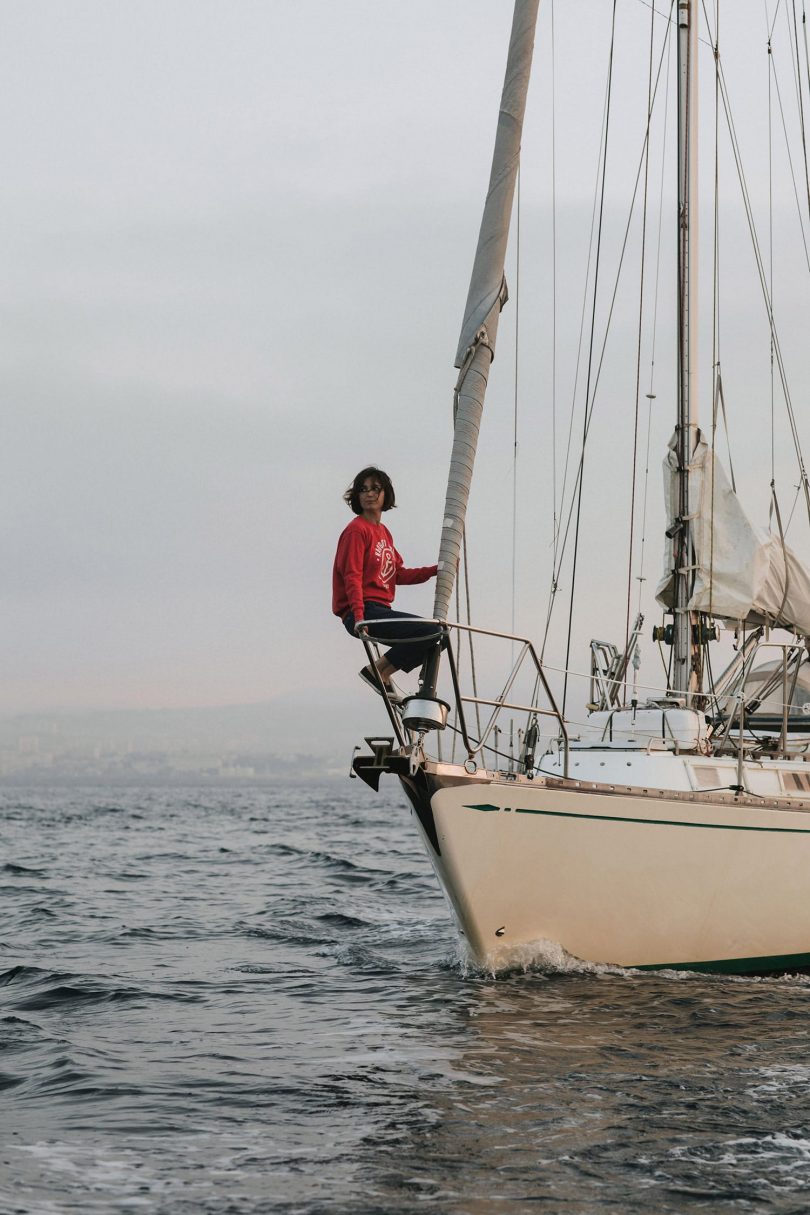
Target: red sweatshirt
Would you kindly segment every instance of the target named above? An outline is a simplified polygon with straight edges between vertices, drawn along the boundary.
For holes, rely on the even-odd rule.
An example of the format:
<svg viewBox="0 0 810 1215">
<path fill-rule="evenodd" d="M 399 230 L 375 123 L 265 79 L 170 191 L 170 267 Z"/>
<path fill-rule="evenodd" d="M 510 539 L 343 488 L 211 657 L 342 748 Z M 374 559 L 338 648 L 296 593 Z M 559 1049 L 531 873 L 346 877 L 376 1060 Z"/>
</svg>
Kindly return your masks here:
<svg viewBox="0 0 810 1215">
<path fill-rule="evenodd" d="M 333 570 L 333 613 L 342 618 L 351 610 L 356 621 L 363 619 L 365 599 L 388 605 L 394 601 L 395 585 L 424 583 L 437 574 L 437 566 L 405 568 L 401 557 L 394 547 L 392 536 L 384 524 L 372 524 L 362 516 L 356 516 L 339 537 Z"/>
</svg>

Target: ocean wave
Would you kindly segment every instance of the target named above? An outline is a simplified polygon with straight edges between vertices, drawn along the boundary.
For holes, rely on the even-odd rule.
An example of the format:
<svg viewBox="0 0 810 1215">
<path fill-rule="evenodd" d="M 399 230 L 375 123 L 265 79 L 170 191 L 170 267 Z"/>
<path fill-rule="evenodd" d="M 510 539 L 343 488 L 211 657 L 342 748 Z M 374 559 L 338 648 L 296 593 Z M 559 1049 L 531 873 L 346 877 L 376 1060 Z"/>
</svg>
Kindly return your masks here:
<svg viewBox="0 0 810 1215">
<path fill-rule="evenodd" d="M 87 1005 L 117 1003 L 135 1004 L 154 1001 L 193 1002 L 202 997 L 192 992 L 169 988 L 158 988 L 124 984 L 94 976 L 44 970 L 36 967 L 18 965 L 0 973 L 0 987 L 11 989 L 6 997 L 9 1007 L 28 1012 L 54 1010 L 66 1011 Z"/>
<path fill-rule="evenodd" d="M 43 877 L 47 875 L 47 870 L 43 868 L 35 868 L 12 862 L 6 862 L 0 866 L 0 874 L 4 873 L 15 876 L 26 876 Z"/>
<path fill-rule="evenodd" d="M 359 798 L 293 787 L 272 800 L 262 791 L 143 791 L 18 798 L 32 813 L 3 819 L 5 860 L 34 872 L 3 875 L 4 949 L 0 985 L 0 1068 L 9 1165 L 0 1177 L 0 1209 L 173 1212 L 234 1210 L 365 1215 L 395 1212 L 529 1209 L 678 1213 L 691 1206 L 725 1210 L 800 1210 L 807 1196 L 810 1083 L 806 1055 L 808 976 L 766 979 L 628 970 L 580 962 L 548 940 L 499 957 L 491 968 L 470 966 L 457 945 L 455 929 L 413 824 L 394 797 L 369 799 L 369 816 L 358 815 Z"/>
</svg>

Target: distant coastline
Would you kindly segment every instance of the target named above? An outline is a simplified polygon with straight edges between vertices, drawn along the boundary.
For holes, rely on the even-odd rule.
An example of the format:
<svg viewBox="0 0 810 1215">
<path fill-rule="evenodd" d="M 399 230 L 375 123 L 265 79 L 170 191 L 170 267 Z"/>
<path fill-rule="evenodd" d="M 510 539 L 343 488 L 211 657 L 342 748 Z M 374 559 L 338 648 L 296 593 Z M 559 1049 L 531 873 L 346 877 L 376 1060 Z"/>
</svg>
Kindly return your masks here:
<svg viewBox="0 0 810 1215">
<path fill-rule="evenodd" d="M 348 774 L 352 745 L 363 737 L 363 715 L 346 714 L 318 699 L 305 707 L 287 700 L 275 700 L 260 704 L 188 709 L 64 711 L 0 717 L 0 787 L 32 785 L 264 785 L 284 779 L 317 780 Z"/>
</svg>

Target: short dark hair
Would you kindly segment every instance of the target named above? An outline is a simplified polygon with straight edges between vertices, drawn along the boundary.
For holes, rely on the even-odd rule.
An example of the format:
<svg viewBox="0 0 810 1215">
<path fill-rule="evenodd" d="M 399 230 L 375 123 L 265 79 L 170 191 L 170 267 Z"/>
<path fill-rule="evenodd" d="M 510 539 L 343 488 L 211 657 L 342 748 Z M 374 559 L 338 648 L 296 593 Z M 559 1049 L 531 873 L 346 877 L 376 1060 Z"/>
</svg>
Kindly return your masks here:
<svg viewBox="0 0 810 1215">
<path fill-rule="evenodd" d="M 360 492 L 365 481 L 372 478 L 378 481 L 383 491 L 384 497 L 383 511 L 391 510 L 396 505 L 394 489 L 390 478 L 387 473 L 374 466 L 369 466 L 358 473 L 343 495 L 344 500 L 356 516 L 362 514 L 362 508 L 360 504 Z"/>
</svg>

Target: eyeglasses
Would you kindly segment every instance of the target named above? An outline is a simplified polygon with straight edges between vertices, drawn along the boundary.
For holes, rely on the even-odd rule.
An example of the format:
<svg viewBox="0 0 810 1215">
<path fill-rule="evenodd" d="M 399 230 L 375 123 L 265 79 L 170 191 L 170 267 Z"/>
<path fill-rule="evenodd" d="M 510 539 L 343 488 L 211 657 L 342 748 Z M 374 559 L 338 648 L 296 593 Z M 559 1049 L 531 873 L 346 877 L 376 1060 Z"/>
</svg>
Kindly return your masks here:
<svg viewBox="0 0 810 1215">
<path fill-rule="evenodd" d="M 364 486 L 358 491 L 360 495 L 367 494 L 378 496 L 382 491 L 382 486 L 376 486 L 372 487 Z"/>
</svg>

